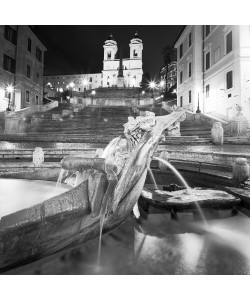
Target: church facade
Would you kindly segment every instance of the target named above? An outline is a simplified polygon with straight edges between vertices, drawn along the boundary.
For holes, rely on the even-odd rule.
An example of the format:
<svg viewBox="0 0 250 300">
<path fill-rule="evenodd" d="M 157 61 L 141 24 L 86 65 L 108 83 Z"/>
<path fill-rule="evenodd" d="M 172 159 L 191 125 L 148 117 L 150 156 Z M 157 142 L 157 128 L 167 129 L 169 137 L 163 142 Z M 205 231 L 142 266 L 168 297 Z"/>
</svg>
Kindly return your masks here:
<svg viewBox="0 0 250 300">
<path fill-rule="evenodd" d="M 117 43 L 111 34 L 103 44 L 104 50 L 103 69 L 101 73 L 89 74 L 56 75 L 48 76 L 44 76 L 44 85 L 49 86 L 52 90 L 57 91 L 68 89 L 81 92 L 81 91 L 94 89 L 102 87 L 108 88 L 109 87 L 117 87 L 120 59 L 116 56 L 118 51 L 118 47 Z M 131 40 L 129 45 L 130 49 L 130 58 L 122 58 L 123 80 L 125 88 L 139 87 L 142 79 L 142 55 L 143 45 L 142 41 L 136 32 L 134 36 Z"/>
</svg>

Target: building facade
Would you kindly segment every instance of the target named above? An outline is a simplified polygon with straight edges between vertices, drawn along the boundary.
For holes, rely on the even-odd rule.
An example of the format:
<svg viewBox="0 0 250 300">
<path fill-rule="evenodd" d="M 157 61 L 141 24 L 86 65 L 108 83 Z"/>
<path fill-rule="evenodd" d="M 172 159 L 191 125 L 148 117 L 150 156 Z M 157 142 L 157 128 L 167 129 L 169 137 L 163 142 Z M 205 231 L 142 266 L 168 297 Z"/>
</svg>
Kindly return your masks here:
<svg viewBox="0 0 250 300">
<path fill-rule="evenodd" d="M 194 112 L 199 108 L 202 112 L 217 115 L 222 115 L 230 119 L 234 118 L 237 114 L 239 105 L 241 107 L 245 116 L 250 120 L 250 29 L 250 25 L 195 25 L 186 26 L 175 45 L 177 49 L 177 102 L 179 106 L 183 106 L 188 108 Z"/>
<path fill-rule="evenodd" d="M 60 91 L 60 89 L 70 89 L 81 92 L 85 90 L 89 90 L 94 89 L 101 87 L 113 87 L 117 86 L 117 80 L 120 60 L 116 56 L 118 49 L 117 43 L 111 34 L 104 44 L 104 52 L 103 69 L 101 73 L 91 74 L 56 75 L 48 76 L 44 76 L 44 84 L 51 87 L 54 91 Z M 130 58 L 122 58 L 123 67 L 124 85 L 126 87 L 139 87 L 142 80 L 142 54 L 143 46 L 142 41 L 137 33 L 131 41 L 129 45 L 130 49 Z"/>
<path fill-rule="evenodd" d="M 43 98 L 43 80 L 44 54 L 46 48 L 34 31 L 32 27 L 24 25 L 15 26 L 1 25 L 0 28 L 0 105 L 0 111 L 7 110 L 9 99 L 13 109 L 19 110 L 33 105 L 37 105 L 42 104 Z M 12 93 L 8 93 L 7 86 L 13 86 L 14 89 Z"/>
<path fill-rule="evenodd" d="M 176 61 L 172 61 L 172 62 L 168 64 L 168 73 L 165 65 L 160 71 L 160 75 L 161 81 L 162 81 L 166 82 L 166 77 L 167 75 L 167 90 L 168 90 L 177 83 L 177 63 Z"/>
</svg>

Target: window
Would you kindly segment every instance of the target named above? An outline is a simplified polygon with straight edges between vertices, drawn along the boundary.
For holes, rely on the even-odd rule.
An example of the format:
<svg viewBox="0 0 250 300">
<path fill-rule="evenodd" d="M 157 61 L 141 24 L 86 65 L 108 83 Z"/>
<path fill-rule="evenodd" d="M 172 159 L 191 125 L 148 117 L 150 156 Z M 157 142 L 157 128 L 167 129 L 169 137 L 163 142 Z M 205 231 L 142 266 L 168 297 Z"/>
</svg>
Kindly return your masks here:
<svg viewBox="0 0 250 300">
<path fill-rule="evenodd" d="M 92 77 L 90 77 L 89 80 L 89 82 L 92 82 Z"/>
<path fill-rule="evenodd" d="M 107 59 L 111 59 L 111 52 L 108 52 L 107 55 Z"/>
<path fill-rule="evenodd" d="M 209 25 L 205 25 L 205 36 L 207 37 L 209 34 L 211 30 L 211 26 Z"/>
<path fill-rule="evenodd" d="M 38 72 L 36 74 L 36 80 L 38 84 L 39 82 L 40 76 Z"/>
<path fill-rule="evenodd" d="M 191 90 L 189 90 L 189 103 L 193 102 L 192 101 L 192 97 Z"/>
<path fill-rule="evenodd" d="M 29 90 L 26 90 L 25 93 L 25 101 L 29 103 L 30 101 L 30 94 Z"/>
<path fill-rule="evenodd" d="M 17 37 L 16 30 L 15 30 L 9 26 L 7 24 L 5 27 L 5 39 L 6 39 L 11 42 L 11 43 L 16 44 Z"/>
<path fill-rule="evenodd" d="M 15 68 L 16 64 L 15 60 L 8 56 L 9 55 L 4 54 L 3 67 L 3 69 L 12 73 L 15 73 Z"/>
<path fill-rule="evenodd" d="M 188 42 L 190 48 L 192 44 L 192 32 L 190 32 L 189 35 Z"/>
<path fill-rule="evenodd" d="M 39 103 L 39 96 L 37 94 L 35 97 L 36 105 L 40 104 Z"/>
<path fill-rule="evenodd" d="M 31 40 L 32 39 L 28 38 L 28 48 L 27 46 L 28 50 L 29 51 L 31 52 Z"/>
<path fill-rule="evenodd" d="M 133 57 L 138 57 L 138 54 L 134 48 L 133 55 Z"/>
<path fill-rule="evenodd" d="M 226 73 L 226 89 L 229 89 L 233 87 L 233 71 L 230 71 Z"/>
<path fill-rule="evenodd" d="M 232 31 L 230 31 L 226 36 L 226 54 L 230 53 L 232 50 Z"/>
<path fill-rule="evenodd" d="M 184 106 L 183 105 L 183 96 L 180 96 L 180 107 Z"/>
<path fill-rule="evenodd" d="M 180 47 L 180 54 L 179 55 L 181 59 L 183 55 L 183 44 L 181 44 Z"/>
<path fill-rule="evenodd" d="M 214 61 L 215 63 L 219 61 L 221 57 L 221 48 L 219 47 L 215 50 L 214 55 Z"/>
<path fill-rule="evenodd" d="M 31 69 L 30 65 L 27 64 L 27 71 L 26 76 L 29 78 L 31 78 Z"/>
<path fill-rule="evenodd" d="M 79 93 L 81 90 L 81 88 L 79 88 Z"/>
<path fill-rule="evenodd" d="M 205 60 L 205 70 L 208 70 L 210 67 L 210 51 L 206 53 Z"/>
<path fill-rule="evenodd" d="M 183 71 L 181 71 L 180 74 L 180 84 L 182 84 L 183 80 Z"/>
<path fill-rule="evenodd" d="M 36 48 L 36 57 L 41 63 L 42 59 L 42 52 L 37 46 Z"/>
<path fill-rule="evenodd" d="M 209 98 L 210 87 L 209 83 L 207 86 L 206 84 L 206 98 Z"/>
<path fill-rule="evenodd" d="M 188 65 L 188 74 L 190 78 L 192 74 L 192 64 L 191 61 Z"/>
</svg>

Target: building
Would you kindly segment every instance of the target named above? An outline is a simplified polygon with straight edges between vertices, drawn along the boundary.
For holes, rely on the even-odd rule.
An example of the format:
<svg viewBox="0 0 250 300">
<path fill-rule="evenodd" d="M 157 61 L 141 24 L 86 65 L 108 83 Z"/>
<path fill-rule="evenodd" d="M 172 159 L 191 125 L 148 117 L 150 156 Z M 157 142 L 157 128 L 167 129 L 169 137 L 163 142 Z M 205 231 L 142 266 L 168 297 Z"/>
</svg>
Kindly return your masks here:
<svg viewBox="0 0 250 300">
<path fill-rule="evenodd" d="M 120 59 L 116 58 L 116 56 L 118 49 L 117 43 L 111 34 L 104 44 L 104 52 L 103 69 L 101 73 L 91 74 L 58 75 L 44 76 L 44 84 L 49 86 L 56 91 L 60 91 L 60 89 L 70 89 L 81 92 L 85 90 L 94 89 L 101 87 L 113 87 L 117 86 L 117 81 L 119 66 Z M 122 58 L 123 67 L 124 85 L 126 87 L 139 87 L 142 80 L 142 54 L 143 46 L 142 41 L 137 33 L 136 33 L 131 41 L 129 45 L 130 49 L 130 58 Z"/>
<path fill-rule="evenodd" d="M 94 89 L 95 89 L 102 86 L 102 73 L 97 73 L 95 74 L 84 74 L 62 75 L 58 75 L 44 76 L 44 83 L 45 85 L 50 87 L 56 92 L 60 91 L 60 89 L 66 90 L 67 89 L 71 89 L 75 91 L 82 92 L 85 90 Z"/>
<path fill-rule="evenodd" d="M 130 58 L 123 58 L 122 62 L 123 64 L 123 69 L 124 83 L 125 87 L 139 87 L 142 80 L 142 73 L 143 75 L 142 66 L 142 55 L 143 45 L 142 41 L 137 33 L 135 33 L 134 37 L 131 41 L 129 45 L 130 49 Z M 117 43 L 111 34 L 105 42 L 104 46 L 104 51 L 103 72 L 102 70 L 103 78 L 103 87 L 117 86 L 117 80 L 119 65 L 119 59 L 115 58 L 118 50 Z"/>
<path fill-rule="evenodd" d="M 167 71 L 167 69 L 165 65 L 160 71 L 160 75 L 161 81 L 162 81 L 166 82 L 166 73 L 167 73 L 167 90 L 168 90 L 177 83 L 177 63 L 176 61 L 172 61 L 172 62 L 168 64 L 168 74 Z"/>
<path fill-rule="evenodd" d="M 34 105 L 42 104 L 43 96 L 43 79 L 44 57 L 44 52 L 47 50 L 45 46 L 34 31 L 32 27 L 24 25 L 16 26 L 0 25 L 0 107 L 0 111 L 6 110 L 9 101 L 12 107 L 12 108 L 18 110 Z M 14 88 L 13 92 L 9 92 L 8 86 L 12 86 Z"/>
<path fill-rule="evenodd" d="M 231 26 L 223 25 L 190 25 L 185 27 L 175 44 L 177 51 L 177 102 L 179 106 L 183 106 L 188 108 L 194 112 L 199 108 L 204 113 L 224 116 L 230 119 L 234 118 L 237 114 L 240 105 L 245 116 L 250 120 L 250 29 L 250 25 L 235 25 Z"/>
</svg>

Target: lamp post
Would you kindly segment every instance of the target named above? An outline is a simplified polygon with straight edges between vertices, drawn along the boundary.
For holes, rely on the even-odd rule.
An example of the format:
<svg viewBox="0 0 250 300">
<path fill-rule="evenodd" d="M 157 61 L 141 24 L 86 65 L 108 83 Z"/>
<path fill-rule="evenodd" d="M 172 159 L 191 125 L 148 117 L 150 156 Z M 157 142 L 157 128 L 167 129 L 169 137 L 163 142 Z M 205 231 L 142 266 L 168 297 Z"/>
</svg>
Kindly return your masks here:
<svg viewBox="0 0 250 300">
<path fill-rule="evenodd" d="M 59 88 L 59 91 L 61 94 L 60 100 L 62 104 L 62 98 L 63 88 Z"/>
<path fill-rule="evenodd" d="M 8 108 L 7 106 L 6 111 L 11 111 L 10 104 L 11 99 L 11 95 L 14 89 L 12 85 L 8 85 L 6 89 L 7 89 L 8 95 Z"/>
<path fill-rule="evenodd" d="M 149 85 L 151 90 L 151 97 L 154 98 L 154 94 L 155 82 L 153 81 L 151 81 Z"/>
<path fill-rule="evenodd" d="M 199 93 L 198 95 L 198 104 L 197 108 L 196 113 L 201 113 L 201 111 L 199 107 Z"/>
<path fill-rule="evenodd" d="M 91 93 L 91 97 L 93 101 L 94 95 L 95 97 L 96 92 L 94 89 Z"/>
<path fill-rule="evenodd" d="M 86 98 L 86 88 L 88 83 L 87 79 L 85 79 L 83 80 L 84 92 L 84 98 Z"/>
</svg>

